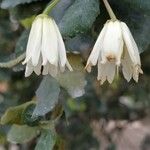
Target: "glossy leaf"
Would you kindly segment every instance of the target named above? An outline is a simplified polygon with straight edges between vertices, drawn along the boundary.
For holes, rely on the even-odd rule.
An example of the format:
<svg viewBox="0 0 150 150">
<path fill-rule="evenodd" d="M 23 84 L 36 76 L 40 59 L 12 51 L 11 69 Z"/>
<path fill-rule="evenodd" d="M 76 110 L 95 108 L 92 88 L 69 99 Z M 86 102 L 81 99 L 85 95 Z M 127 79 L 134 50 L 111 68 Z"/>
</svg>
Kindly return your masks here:
<svg viewBox="0 0 150 150">
<path fill-rule="evenodd" d="M 75 1 L 66 11 L 59 24 L 60 29 L 61 33 L 65 36 L 73 36 L 79 33 L 83 33 L 89 31 L 91 28 L 94 22 L 100 11 L 99 10 L 99 1 L 97 0 L 75 0 Z"/>
<path fill-rule="evenodd" d="M 26 107 L 36 102 L 31 101 L 29 102 L 28 102 L 18 106 L 8 108 L 4 114 L 1 118 L 1 124 L 23 124 L 23 120 L 21 119 L 22 117 L 22 113 Z"/>
<path fill-rule="evenodd" d="M 33 116 L 42 116 L 44 115 L 53 109 L 58 102 L 58 100 L 60 89 L 59 85 L 55 79 L 50 76 L 45 76 L 47 77 L 44 77 L 39 87 L 36 92 L 37 101 L 37 105 L 33 113 Z"/>
<path fill-rule="evenodd" d="M 13 143 L 24 143 L 29 141 L 38 135 L 39 131 L 40 130 L 36 127 L 32 128 L 34 127 L 30 127 L 25 125 L 21 126 L 17 125 L 13 125 L 9 131 L 7 137 L 8 141 L 12 142 Z"/>
<path fill-rule="evenodd" d="M 54 131 L 50 129 L 49 130 L 47 129 L 48 130 L 43 130 L 41 133 L 41 135 L 35 148 L 35 150 L 53 150 L 53 148 L 56 142 L 56 135 L 55 131 Z"/>
</svg>

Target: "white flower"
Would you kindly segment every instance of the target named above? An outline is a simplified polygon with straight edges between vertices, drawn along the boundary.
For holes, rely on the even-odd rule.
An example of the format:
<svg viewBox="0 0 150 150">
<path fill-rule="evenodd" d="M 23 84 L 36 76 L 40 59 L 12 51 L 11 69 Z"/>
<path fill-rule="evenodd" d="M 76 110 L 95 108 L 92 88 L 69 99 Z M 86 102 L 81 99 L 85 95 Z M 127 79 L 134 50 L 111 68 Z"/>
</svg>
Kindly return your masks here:
<svg viewBox="0 0 150 150">
<path fill-rule="evenodd" d="M 26 52 L 26 57 L 23 63 L 24 64 L 26 64 L 26 68 L 25 75 L 27 77 L 31 75 L 33 71 L 38 75 L 42 74 L 44 75 L 49 74 L 55 77 L 59 71 L 64 73 L 65 67 L 66 65 L 71 72 L 72 70 L 72 69 L 67 59 L 65 46 L 61 35 L 57 26 L 54 20 L 46 15 L 40 15 L 38 16 L 37 16 L 32 25 L 32 26 L 29 37 Z"/>
<path fill-rule="evenodd" d="M 88 72 L 91 72 L 91 66 L 96 66 L 94 65 L 98 64 L 98 75 L 97 79 L 101 81 L 99 82 L 102 84 L 107 80 L 111 84 L 115 76 L 116 71 L 121 64 L 122 68 L 122 71 L 125 78 L 128 82 L 133 78 L 136 82 L 138 81 L 139 73 L 144 73 L 141 69 L 141 63 L 138 49 L 137 45 L 134 40 L 130 31 L 126 24 L 117 20 L 115 21 L 108 21 L 104 26 L 98 38 L 90 55 L 87 62 L 86 68 Z"/>
</svg>

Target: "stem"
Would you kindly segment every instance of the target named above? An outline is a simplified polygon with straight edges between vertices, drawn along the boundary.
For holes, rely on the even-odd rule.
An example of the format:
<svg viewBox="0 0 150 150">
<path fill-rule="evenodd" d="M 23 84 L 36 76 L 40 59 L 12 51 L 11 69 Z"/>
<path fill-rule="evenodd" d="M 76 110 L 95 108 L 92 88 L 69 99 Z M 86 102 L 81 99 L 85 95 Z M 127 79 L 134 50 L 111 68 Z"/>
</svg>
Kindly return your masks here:
<svg viewBox="0 0 150 150">
<path fill-rule="evenodd" d="M 109 3 L 108 4 L 108 0 L 103 0 L 103 1 L 108 13 L 109 13 L 110 18 L 115 21 L 116 19 L 117 21 L 117 18 L 112 9 Z"/>
<path fill-rule="evenodd" d="M 15 59 L 8 62 L 1 63 L 0 61 L 0 67 L 3 68 L 10 68 L 16 65 L 22 61 L 25 57 L 25 53 L 22 54 Z"/>
<path fill-rule="evenodd" d="M 52 0 L 54 1 L 50 2 L 51 3 L 47 6 L 43 12 L 43 14 L 44 14 L 48 15 L 49 13 L 53 8 L 60 0 Z"/>
</svg>

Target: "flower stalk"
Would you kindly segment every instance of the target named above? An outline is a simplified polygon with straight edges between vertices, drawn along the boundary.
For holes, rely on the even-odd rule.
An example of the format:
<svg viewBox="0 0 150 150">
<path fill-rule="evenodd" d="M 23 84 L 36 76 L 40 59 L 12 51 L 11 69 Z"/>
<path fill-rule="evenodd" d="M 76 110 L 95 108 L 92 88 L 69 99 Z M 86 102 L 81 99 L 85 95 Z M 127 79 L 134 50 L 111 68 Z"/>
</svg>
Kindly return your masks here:
<svg viewBox="0 0 150 150">
<path fill-rule="evenodd" d="M 49 13 L 53 8 L 60 0 L 53 0 L 45 9 L 43 12 L 43 14 L 44 14 L 48 15 Z"/>
<path fill-rule="evenodd" d="M 103 2 L 105 6 L 110 17 L 113 21 L 116 21 L 117 19 L 116 15 L 114 13 L 108 1 L 109 0 L 103 0 Z"/>
</svg>

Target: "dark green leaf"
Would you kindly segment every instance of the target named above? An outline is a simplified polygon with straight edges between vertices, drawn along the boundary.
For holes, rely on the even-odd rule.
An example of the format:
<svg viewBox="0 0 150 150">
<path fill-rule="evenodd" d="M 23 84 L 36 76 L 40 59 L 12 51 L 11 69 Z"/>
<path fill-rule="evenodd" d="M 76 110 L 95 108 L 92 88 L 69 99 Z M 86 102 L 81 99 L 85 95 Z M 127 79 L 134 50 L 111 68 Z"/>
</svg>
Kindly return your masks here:
<svg viewBox="0 0 150 150">
<path fill-rule="evenodd" d="M 43 130 L 37 144 L 35 148 L 35 150 L 53 150 L 53 148 L 56 142 L 56 135 L 55 131 L 48 129 L 50 130 L 46 129 L 48 130 Z"/>
<path fill-rule="evenodd" d="M 31 127 L 24 125 L 25 126 L 13 125 L 9 131 L 7 137 L 8 141 L 12 142 L 13 143 L 24 143 L 29 141 L 35 137 L 36 137 L 39 132 L 39 129 L 36 127 Z"/>
<path fill-rule="evenodd" d="M 42 81 L 39 87 L 36 92 L 37 101 L 37 105 L 33 113 L 33 116 L 42 116 L 44 115 L 53 109 L 58 102 L 58 100 L 60 89 L 59 85 L 55 79 L 50 76 L 46 76 Z"/>
<path fill-rule="evenodd" d="M 61 33 L 65 36 L 73 36 L 77 34 L 78 33 L 82 33 L 86 32 L 90 30 L 95 20 L 99 13 L 99 1 L 97 0 L 76 0 L 66 11 L 62 19 L 59 24 L 60 29 Z"/>
<path fill-rule="evenodd" d="M 90 53 L 93 47 L 94 43 L 94 41 L 92 37 L 86 34 L 80 34 L 82 35 L 77 35 L 76 37 L 66 40 L 66 46 L 68 51 L 76 54 L 81 54 L 83 59 L 87 60 Z"/>
<path fill-rule="evenodd" d="M 29 30 L 24 30 L 26 31 L 23 31 L 21 35 L 16 44 L 15 52 L 17 56 L 18 55 L 19 55 L 23 53 L 26 49 L 26 47 L 28 39 L 29 34 Z"/>
<path fill-rule="evenodd" d="M 39 1 L 37 0 L 3 0 L 1 4 L 1 8 L 6 9 L 11 7 L 15 7 L 15 6 L 20 4 L 29 3 L 35 1 Z"/>
<path fill-rule="evenodd" d="M 50 17 L 51 15 L 55 20 L 58 24 L 59 23 L 64 15 L 66 10 L 72 5 L 75 0 L 60 0 L 60 1 L 50 13 Z"/>
<path fill-rule="evenodd" d="M 34 110 L 36 106 L 35 104 L 30 104 L 32 105 L 27 106 L 23 112 L 22 115 L 22 119 L 25 125 L 26 124 L 29 126 L 37 126 L 38 125 L 41 118 L 37 116 L 32 117 L 34 116 L 32 116 Z"/>
<path fill-rule="evenodd" d="M 1 124 L 15 124 L 13 123 L 18 124 L 23 124 L 21 117 L 22 119 L 22 113 L 26 107 L 36 102 L 31 101 L 29 102 L 28 102 L 18 106 L 8 108 L 4 114 L 1 118 Z"/>
</svg>

